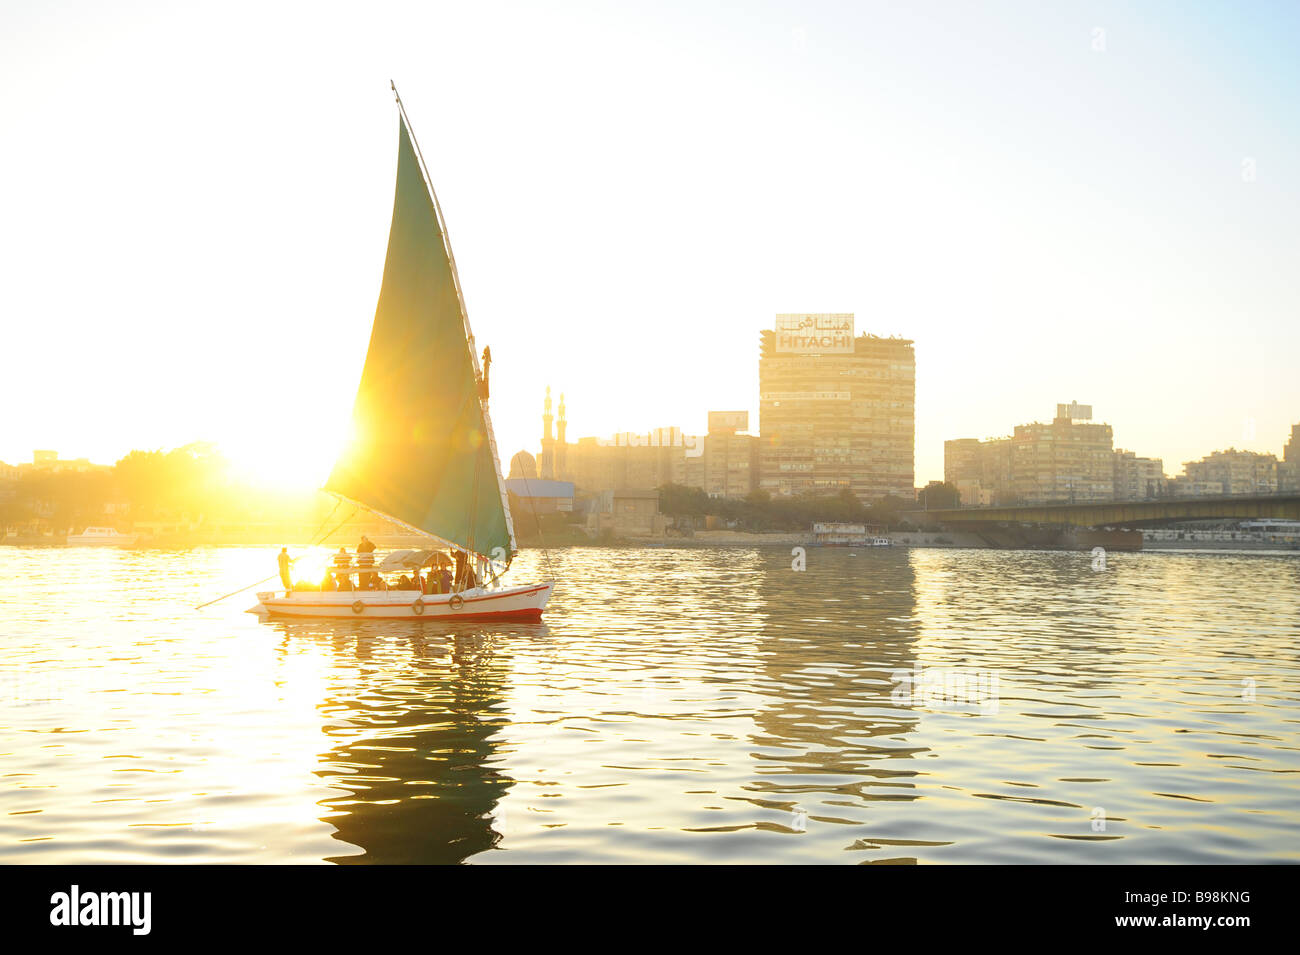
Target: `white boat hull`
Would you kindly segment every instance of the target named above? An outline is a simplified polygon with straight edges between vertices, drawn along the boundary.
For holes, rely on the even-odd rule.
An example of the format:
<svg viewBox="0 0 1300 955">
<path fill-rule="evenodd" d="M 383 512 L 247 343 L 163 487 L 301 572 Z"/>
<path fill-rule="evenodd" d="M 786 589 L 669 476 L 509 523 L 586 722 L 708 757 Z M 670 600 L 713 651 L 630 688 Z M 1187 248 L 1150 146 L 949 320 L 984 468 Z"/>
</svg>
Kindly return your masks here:
<svg viewBox="0 0 1300 955">
<path fill-rule="evenodd" d="M 413 591 L 337 591 L 327 592 L 295 591 L 286 596 L 284 590 L 257 593 L 259 603 L 247 612 L 280 616 L 368 619 L 464 620 L 469 619 L 520 620 L 539 620 L 553 589 L 553 582 L 496 589 L 472 589 L 460 594 L 420 595 Z"/>
<path fill-rule="evenodd" d="M 70 546 L 134 546 L 139 536 L 134 534 L 128 535 L 124 534 L 110 535 L 89 535 L 83 534 L 66 537 L 65 543 Z"/>
</svg>

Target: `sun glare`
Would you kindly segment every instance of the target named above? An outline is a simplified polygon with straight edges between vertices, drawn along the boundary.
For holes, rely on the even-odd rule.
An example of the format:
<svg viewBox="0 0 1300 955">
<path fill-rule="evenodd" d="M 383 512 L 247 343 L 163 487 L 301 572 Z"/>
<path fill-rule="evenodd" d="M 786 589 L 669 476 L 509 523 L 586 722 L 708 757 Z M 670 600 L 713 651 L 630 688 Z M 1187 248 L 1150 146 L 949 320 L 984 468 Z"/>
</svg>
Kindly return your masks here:
<svg viewBox="0 0 1300 955">
<path fill-rule="evenodd" d="M 320 488 L 325 482 L 341 447 L 345 444 L 347 436 L 341 434 L 335 422 L 304 430 L 301 418 L 293 426 L 291 433 L 266 432 L 227 448 L 226 452 L 236 476 L 251 483 L 271 490 L 288 491 L 310 491 Z"/>
</svg>

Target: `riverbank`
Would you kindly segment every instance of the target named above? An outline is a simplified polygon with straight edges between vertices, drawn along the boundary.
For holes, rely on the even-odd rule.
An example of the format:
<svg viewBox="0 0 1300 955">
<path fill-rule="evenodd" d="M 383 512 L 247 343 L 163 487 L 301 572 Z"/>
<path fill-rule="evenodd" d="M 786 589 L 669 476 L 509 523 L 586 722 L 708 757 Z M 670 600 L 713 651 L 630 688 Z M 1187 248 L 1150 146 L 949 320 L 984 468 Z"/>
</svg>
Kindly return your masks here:
<svg viewBox="0 0 1300 955">
<path fill-rule="evenodd" d="M 1254 539 L 1239 535 L 1190 532 L 1181 537 L 1164 529 L 1142 532 L 1139 547 L 1136 536 L 1083 530 L 1064 535 L 1059 532 L 993 537 L 986 533 L 954 531 L 887 531 L 882 535 L 899 547 L 1007 550 L 1088 550 L 1097 545 L 1111 550 L 1259 552 L 1300 555 L 1300 542 Z M 809 532 L 750 533 L 732 530 L 697 531 L 690 536 L 626 537 L 607 536 L 595 538 L 582 534 L 519 541 L 521 550 L 593 547 L 707 548 L 714 547 L 816 547 Z M 138 541 L 129 549 L 174 551 L 216 547 L 310 547 L 310 530 L 285 529 L 280 535 L 186 532 L 155 535 Z M 428 539 L 416 535 L 377 533 L 372 528 L 369 535 L 380 550 L 428 548 Z M 62 536 L 30 536 L 0 539 L 0 545 L 26 548 L 80 546 L 67 544 Z M 360 533 L 350 528 L 333 536 L 324 546 L 352 548 Z"/>
<path fill-rule="evenodd" d="M 1136 532 L 1079 530 L 1067 531 L 1028 528 L 1014 531 L 995 530 L 978 533 L 963 531 L 885 531 L 881 535 L 894 546 L 1004 550 L 1013 549 L 1040 550 L 1089 550 L 1096 545 L 1115 550 L 1141 550 L 1141 539 Z M 737 546 L 820 547 L 809 532 L 751 533 L 731 530 L 697 531 L 686 537 L 639 537 L 613 540 L 609 542 L 618 546 L 638 546 L 675 548 Z M 847 549 L 871 549 L 871 544 L 847 546 Z"/>
<path fill-rule="evenodd" d="M 1239 552 L 1243 551 L 1282 554 L 1300 554 L 1300 543 L 1287 543 L 1266 541 L 1240 540 L 1145 540 L 1143 549 L 1149 551 L 1228 551 Z"/>
</svg>

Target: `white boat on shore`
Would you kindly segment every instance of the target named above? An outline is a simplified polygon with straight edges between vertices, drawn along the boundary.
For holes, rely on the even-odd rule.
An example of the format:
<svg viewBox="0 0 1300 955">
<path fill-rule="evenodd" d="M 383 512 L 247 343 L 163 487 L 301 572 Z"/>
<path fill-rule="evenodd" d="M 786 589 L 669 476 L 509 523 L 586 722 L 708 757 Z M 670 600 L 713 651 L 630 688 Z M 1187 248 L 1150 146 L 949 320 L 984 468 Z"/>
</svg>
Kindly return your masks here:
<svg viewBox="0 0 1300 955">
<path fill-rule="evenodd" d="M 891 546 L 893 542 L 888 538 L 877 536 L 869 536 L 868 525 L 858 524 L 827 522 L 819 522 L 813 524 L 813 539 L 810 546 L 833 547 L 868 547 Z"/>
<path fill-rule="evenodd" d="M 70 546 L 131 546 L 135 544 L 139 536 L 135 534 L 124 534 L 111 527 L 86 527 L 81 534 L 69 535 L 66 539 L 66 544 Z"/>
</svg>

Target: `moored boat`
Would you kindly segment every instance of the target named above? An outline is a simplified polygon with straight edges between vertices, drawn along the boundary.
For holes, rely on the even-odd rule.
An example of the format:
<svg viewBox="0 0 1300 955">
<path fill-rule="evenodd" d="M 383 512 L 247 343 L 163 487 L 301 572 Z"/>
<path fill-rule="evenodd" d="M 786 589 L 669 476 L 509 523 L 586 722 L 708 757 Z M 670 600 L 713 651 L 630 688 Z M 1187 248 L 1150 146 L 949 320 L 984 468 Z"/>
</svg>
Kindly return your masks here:
<svg viewBox="0 0 1300 955">
<path fill-rule="evenodd" d="M 892 546 L 892 541 L 888 538 L 870 535 L 868 525 L 832 522 L 818 522 L 813 524 L 813 539 L 809 542 L 809 546 L 828 547 L 867 547 Z"/>
<path fill-rule="evenodd" d="M 66 544 L 74 546 L 132 546 L 138 540 L 138 535 L 121 533 L 112 527 L 86 527 L 80 534 L 66 536 Z"/>
</svg>

